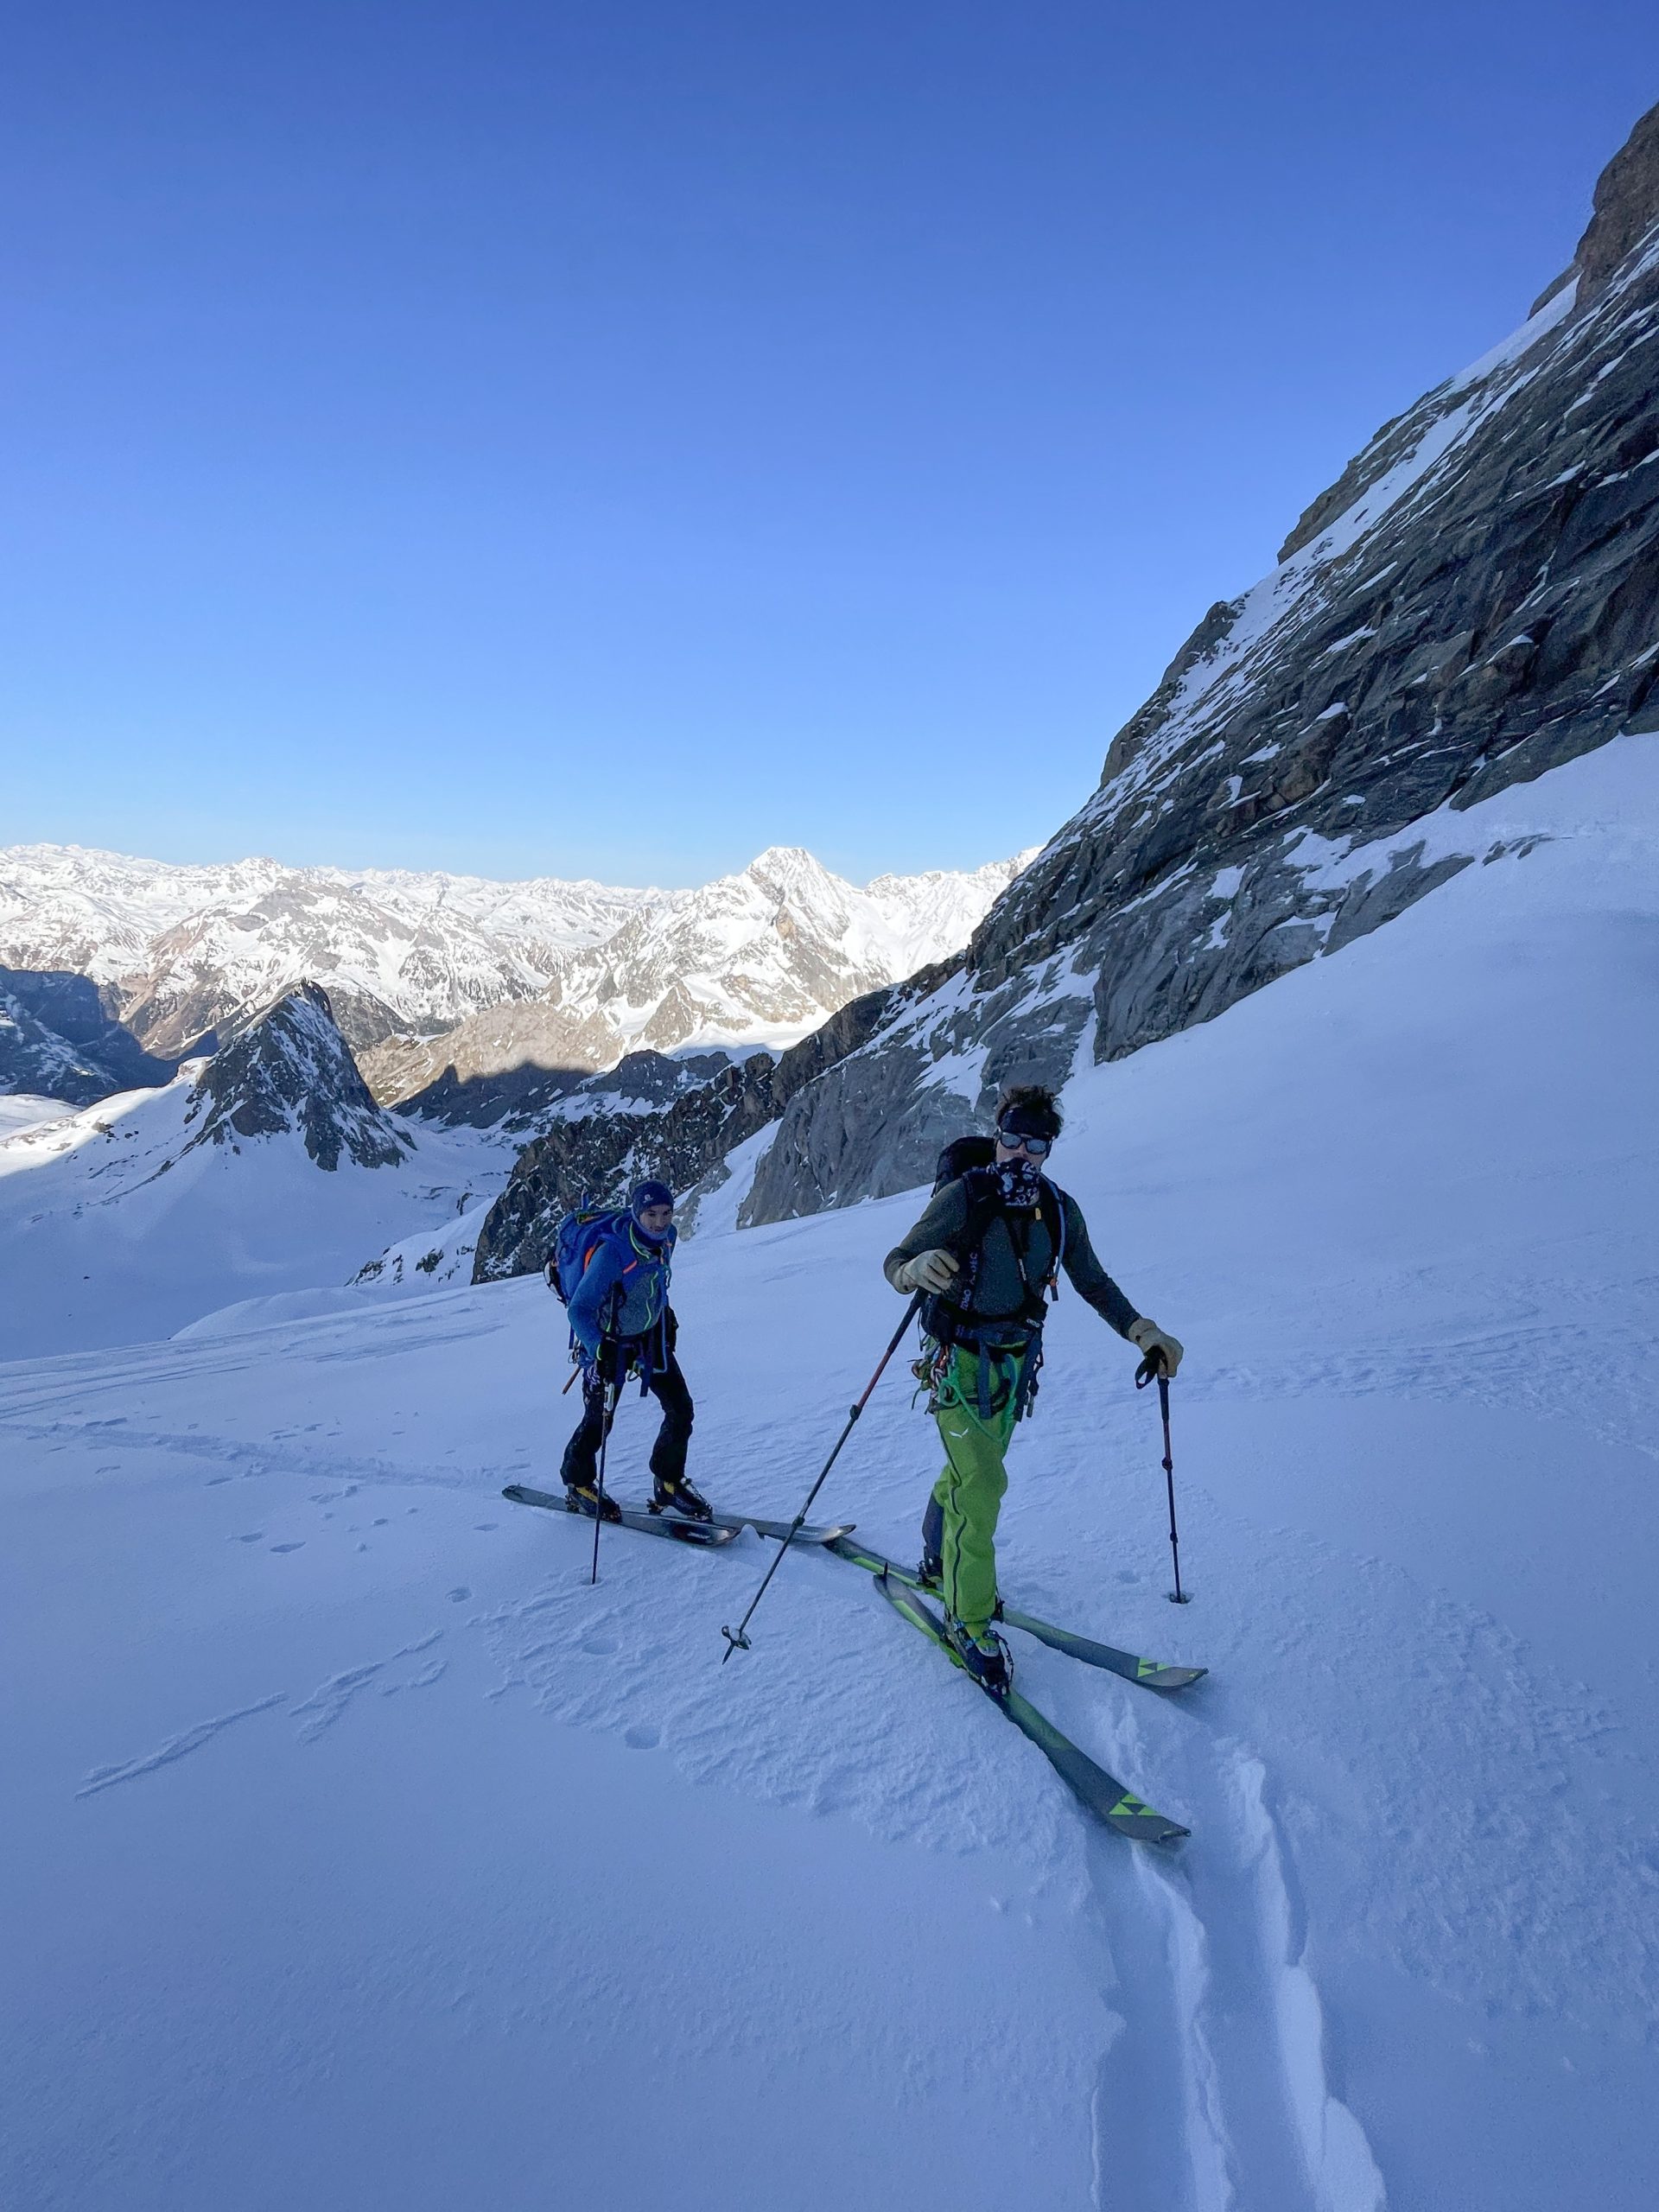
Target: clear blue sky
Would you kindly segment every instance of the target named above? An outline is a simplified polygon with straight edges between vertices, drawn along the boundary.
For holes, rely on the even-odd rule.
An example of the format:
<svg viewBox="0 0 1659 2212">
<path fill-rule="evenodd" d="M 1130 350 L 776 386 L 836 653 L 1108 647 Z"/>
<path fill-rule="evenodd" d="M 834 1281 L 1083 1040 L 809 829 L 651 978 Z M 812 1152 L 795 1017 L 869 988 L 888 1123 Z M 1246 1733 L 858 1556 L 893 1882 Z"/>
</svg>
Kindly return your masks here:
<svg viewBox="0 0 1659 2212">
<path fill-rule="evenodd" d="M 1659 12 L 1649 0 L 1455 0 L 1122 7 L 1106 0 L 675 0 L 58 1 L 12 12 L 0 81 L 0 392 L 6 456 L 0 571 L 0 841 L 61 839 L 189 860 L 241 855 L 690 883 L 778 842 L 803 842 L 848 874 L 971 863 L 1046 836 L 1094 785 L 1105 746 L 1206 607 L 1262 573 L 1292 520 L 1381 421 L 1510 330 L 1572 251 L 1598 170 L 1659 91 Z"/>
</svg>

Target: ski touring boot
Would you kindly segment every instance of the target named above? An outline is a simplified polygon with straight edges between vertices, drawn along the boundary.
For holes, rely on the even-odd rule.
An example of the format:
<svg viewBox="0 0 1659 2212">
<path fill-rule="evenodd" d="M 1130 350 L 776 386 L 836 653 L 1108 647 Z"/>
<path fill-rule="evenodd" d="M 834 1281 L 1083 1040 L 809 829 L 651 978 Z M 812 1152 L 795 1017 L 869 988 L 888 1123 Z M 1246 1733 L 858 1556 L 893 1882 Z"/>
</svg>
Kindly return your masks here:
<svg viewBox="0 0 1659 2212">
<path fill-rule="evenodd" d="M 654 1515 L 671 1514 L 705 1523 L 713 1520 L 713 1509 L 683 1474 L 677 1477 L 658 1475 L 653 1478 L 653 1492 L 648 1510 Z"/>
<path fill-rule="evenodd" d="M 930 1497 L 922 1523 L 922 1548 L 918 1567 L 918 1578 L 926 1589 L 937 1591 L 942 1588 L 944 1515 L 943 1507 Z"/>
<path fill-rule="evenodd" d="M 565 1484 L 567 1510 L 571 1512 L 613 1522 L 621 1521 L 621 1510 L 616 1501 L 607 1494 L 601 1496 L 594 1482 L 580 1481 Z"/>
<path fill-rule="evenodd" d="M 1006 1696 L 1012 1686 L 1012 1659 L 1006 1643 L 988 1627 L 976 1637 L 953 1616 L 946 1614 L 944 1621 L 945 1632 L 951 1647 L 966 1668 L 984 1688 L 999 1698 Z"/>
</svg>

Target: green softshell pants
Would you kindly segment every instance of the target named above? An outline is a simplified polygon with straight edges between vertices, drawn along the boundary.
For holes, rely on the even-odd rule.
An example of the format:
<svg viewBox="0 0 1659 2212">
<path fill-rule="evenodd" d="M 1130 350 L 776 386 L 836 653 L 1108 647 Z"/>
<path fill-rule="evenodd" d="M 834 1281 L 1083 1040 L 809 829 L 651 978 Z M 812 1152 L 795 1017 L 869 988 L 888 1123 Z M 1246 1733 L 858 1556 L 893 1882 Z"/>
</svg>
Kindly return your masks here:
<svg viewBox="0 0 1659 2212">
<path fill-rule="evenodd" d="M 991 1412 L 987 1418 L 979 1413 L 979 1351 L 957 1346 L 937 1388 L 936 1417 L 947 1461 L 931 1495 L 943 1510 L 943 1593 L 947 1609 L 975 1636 L 988 1629 L 997 1603 L 995 1539 L 1000 1508 L 1007 1486 L 1005 1456 L 1016 1419 L 1020 1355 L 988 1353 Z"/>
</svg>

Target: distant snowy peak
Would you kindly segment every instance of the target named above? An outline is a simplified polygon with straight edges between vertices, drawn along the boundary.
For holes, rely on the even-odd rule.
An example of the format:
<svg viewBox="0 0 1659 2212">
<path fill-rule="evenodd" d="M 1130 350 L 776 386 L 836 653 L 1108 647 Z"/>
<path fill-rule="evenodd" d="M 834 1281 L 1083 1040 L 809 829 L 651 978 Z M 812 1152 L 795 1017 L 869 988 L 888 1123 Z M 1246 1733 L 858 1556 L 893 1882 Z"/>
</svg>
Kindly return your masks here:
<svg viewBox="0 0 1659 2212">
<path fill-rule="evenodd" d="M 853 1001 L 962 951 L 994 900 L 1018 873 L 1027 855 L 969 872 L 881 878 L 863 889 L 842 880 L 800 848 L 770 848 L 747 868 L 696 890 L 671 893 L 639 908 L 605 941 L 559 957 L 544 993 L 486 1008 L 432 1038 L 397 1037 L 365 1052 L 363 1070 L 377 1097 L 442 1120 L 486 1122 L 540 1115 L 565 1092 L 586 1111 L 589 1092 L 574 1089 L 588 1071 L 609 1069 L 626 1056 L 786 1049 Z"/>
<path fill-rule="evenodd" d="M 694 1045 L 792 1044 L 851 1000 L 961 950 L 994 900 L 1018 873 L 1025 856 L 992 864 L 971 874 L 938 872 L 918 877 L 885 877 L 861 889 L 833 874 L 800 848 L 772 848 L 739 874 L 638 912 L 606 944 L 565 960 L 550 995 L 566 1011 L 607 1016 L 626 1046 L 671 1052 Z"/>
<path fill-rule="evenodd" d="M 210 1062 L 198 1081 L 186 1122 L 192 1129 L 189 1147 L 298 1133 L 315 1165 L 333 1172 L 345 1157 L 362 1167 L 395 1166 L 412 1148 L 412 1141 L 374 1104 L 334 1017 L 327 995 L 315 985 L 305 984 L 289 993 Z"/>
</svg>

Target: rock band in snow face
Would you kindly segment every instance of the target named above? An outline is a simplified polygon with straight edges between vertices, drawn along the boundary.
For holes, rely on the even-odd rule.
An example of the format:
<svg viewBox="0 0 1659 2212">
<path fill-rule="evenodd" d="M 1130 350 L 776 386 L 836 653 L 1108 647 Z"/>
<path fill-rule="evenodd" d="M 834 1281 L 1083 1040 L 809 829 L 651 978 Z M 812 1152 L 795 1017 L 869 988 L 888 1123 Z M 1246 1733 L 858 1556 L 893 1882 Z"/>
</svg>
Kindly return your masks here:
<svg viewBox="0 0 1659 2212">
<path fill-rule="evenodd" d="M 918 1304 L 924 1349 L 915 1365 L 944 1446 L 944 1460 L 923 1514 L 920 1579 L 944 1600 L 946 1635 L 957 1658 L 990 1691 L 1005 1692 L 1012 1678 L 1009 1652 L 997 1631 L 996 1527 L 1007 1483 L 1006 1457 L 1017 1422 L 1032 1412 L 1042 1358 L 1043 1325 L 1062 1270 L 1079 1295 L 1161 1376 L 1175 1376 L 1184 1348 L 1135 1308 L 1096 1255 L 1081 1209 L 1046 1173 L 1063 1124 L 1052 1091 L 1030 1084 L 1005 1090 L 995 1109 L 994 1136 L 963 1136 L 945 1147 L 928 1206 L 884 1262 L 889 1284 Z M 615 1521 L 620 1510 L 603 1488 L 604 1451 L 624 1386 L 632 1378 L 661 1408 L 662 1421 L 650 1456 L 653 1512 L 707 1522 L 712 1510 L 685 1474 L 695 1408 L 674 1350 L 678 1329 L 669 1297 L 675 1241 L 673 1192 L 661 1180 L 639 1182 L 625 1209 L 580 1209 L 561 1220 L 545 1277 L 566 1304 L 582 1385 L 582 1415 L 564 1451 L 562 1472 L 570 1510 Z"/>
</svg>

